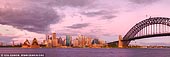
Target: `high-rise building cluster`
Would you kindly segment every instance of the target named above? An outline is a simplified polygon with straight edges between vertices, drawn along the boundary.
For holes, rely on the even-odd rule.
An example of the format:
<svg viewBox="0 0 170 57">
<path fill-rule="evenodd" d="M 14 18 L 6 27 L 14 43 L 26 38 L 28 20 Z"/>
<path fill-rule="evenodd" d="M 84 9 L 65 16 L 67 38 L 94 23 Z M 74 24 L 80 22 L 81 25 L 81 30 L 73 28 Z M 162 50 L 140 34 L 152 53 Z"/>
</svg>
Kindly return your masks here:
<svg viewBox="0 0 170 57">
<path fill-rule="evenodd" d="M 42 45 L 45 45 L 45 47 L 50 48 L 61 47 L 62 48 L 75 47 L 79 48 L 77 47 L 82 48 L 86 48 L 84 47 L 90 48 L 94 48 L 92 47 L 96 48 L 94 47 L 98 48 L 99 46 L 99 48 L 105 46 L 106 45 L 105 41 L 98 39 L 94 38 L 96 39 L 82 35 L 78 35 L 77 37 L 73 39 L 71 35 L 67 35 L 63 38 L 59 37 L 56 36 L 56 33 L 51 33 L 53 34 L 46 35 L 46 39 L 44 41 L 43 39 Z"/>
</svg>

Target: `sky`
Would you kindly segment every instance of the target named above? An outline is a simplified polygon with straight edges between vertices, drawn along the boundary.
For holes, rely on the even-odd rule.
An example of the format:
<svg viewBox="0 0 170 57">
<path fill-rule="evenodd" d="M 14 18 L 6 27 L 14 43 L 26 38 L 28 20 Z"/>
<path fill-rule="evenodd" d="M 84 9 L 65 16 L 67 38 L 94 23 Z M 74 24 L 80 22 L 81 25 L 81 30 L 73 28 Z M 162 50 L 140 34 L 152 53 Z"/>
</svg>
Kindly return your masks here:
<svg viewBox="0 0 170 57">
<path fill-rule="evenodd" d="M 137 23 L 148 18 L 150 17 L 148 16 L 157 17 L 170 17 L 170 13 L 168 12 L 170 9 L 169 5 L 170 1 L 168 0 L 14 0 L 0 0 L 0 42 L 11 43 L 13 40 L 17 43 L 22 43 L 27 39 L 31 41 L 34 37 L 38 39 L 38 41 L 41 41 L 45 39 L 45 35 L 48 34 L 52 34 L 50 33 L 55 32 L 57 33 L 57 37 L 65 37 L 65 35 L 71 35 L 75 37 L 80 34 L 94 38 L 103 39 L 101 40 L 106 40 L 107 42 L 116 41 L 118 40 L 118 35 L 120 35 L 124 36 L 128 31 L 132 27 Z M 168 45 L 168 42 L 170 45 L 170 41 L 163 41 L 166 40 L 170 40 L 168 37 L 160 37 L 162 38 L 157 38 L 151 39 L 155 41 L 153 41 L 146 39 L 136 40 L 135 44 L 148 45 L 148 43 L 155 44 L 159 43 Z M 163 38 L 166 38 L 162 40 L 159 40 Z"/>
</svg>

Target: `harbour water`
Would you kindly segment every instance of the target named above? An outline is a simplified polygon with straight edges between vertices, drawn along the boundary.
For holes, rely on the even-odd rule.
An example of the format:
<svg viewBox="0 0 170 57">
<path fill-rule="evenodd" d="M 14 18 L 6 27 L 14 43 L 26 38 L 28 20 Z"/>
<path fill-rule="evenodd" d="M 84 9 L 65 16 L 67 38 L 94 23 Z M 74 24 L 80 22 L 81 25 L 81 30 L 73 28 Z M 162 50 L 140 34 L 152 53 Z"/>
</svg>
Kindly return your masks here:
<svg viewBox="0 0 170 57">
<path fill-rule="evenodd" d="M 121 48 L 123 49 L 117 48 L 46 48 L 32 49 L 16 48 L 0 48 L 0 52 L 1 54 L 6 53 L 41 53 L 45 54 L 45 57 L 169 57 L 170 55 L 170 49 L 165 48 L 161 49 L 155 48 L 148 48 L 150 49 L 146 48 L 145 49 L 143 48 L 144 49 L 140 48 Z"/>
</svg>

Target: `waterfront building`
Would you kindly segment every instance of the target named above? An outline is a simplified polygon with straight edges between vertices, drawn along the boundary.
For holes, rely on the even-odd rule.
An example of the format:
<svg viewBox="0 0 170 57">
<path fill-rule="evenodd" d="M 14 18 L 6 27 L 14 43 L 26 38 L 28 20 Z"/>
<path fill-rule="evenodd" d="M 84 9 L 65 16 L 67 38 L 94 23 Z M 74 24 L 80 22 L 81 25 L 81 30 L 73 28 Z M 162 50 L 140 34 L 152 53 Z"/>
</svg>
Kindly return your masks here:
<svg viewBox="0 0 170 57">
<path fill-rule="evenodd" d="M 32 42 L 31 48 L 40 48 L 40 44 L 39 46 L 37 39 L 35 37 Z"/>
<path fill-rule="evenodd" d="M 22 48 L 30 48 L 30 43 L 27 38 L 26 41 L 22 44 Z"/>
</svg>

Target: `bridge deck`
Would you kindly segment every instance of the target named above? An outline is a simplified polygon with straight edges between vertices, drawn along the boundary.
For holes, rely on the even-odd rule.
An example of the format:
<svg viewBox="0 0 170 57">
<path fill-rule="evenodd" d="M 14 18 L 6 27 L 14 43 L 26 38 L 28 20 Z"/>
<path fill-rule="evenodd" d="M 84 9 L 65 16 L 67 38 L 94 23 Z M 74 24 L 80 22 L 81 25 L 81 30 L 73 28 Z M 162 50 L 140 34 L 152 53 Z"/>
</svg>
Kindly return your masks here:
<svg viewBox="0 0 170 57">
<path fill-rule="evenodd" d="M 170 33 L 160 33 L 162 34 L 158 34 L 146 35 L 137 37 L 126 39 L 128 40 L 121 40 L 124 41 L 130 41 L 139 39 L 148 38 L 154 37 L 165 36 L 170 36 Z M 111 42 L 108 44 L 114 43 L 118 43 L 118 41 L 113 41 L 115 42 Z"/>
<path fill-rule="evenodd" d="M 170 36 L 170 33 L 160 33 L 162 34 L 158 34 L 146 35 L 137 37 L 126 39 L 128 40 L 121 40 L 124 41 L 128 41 L 140 39 L 153 37 L 166 36 Z"/>
</svg>

